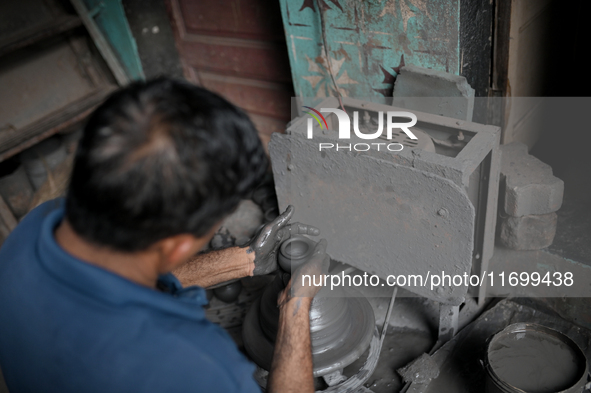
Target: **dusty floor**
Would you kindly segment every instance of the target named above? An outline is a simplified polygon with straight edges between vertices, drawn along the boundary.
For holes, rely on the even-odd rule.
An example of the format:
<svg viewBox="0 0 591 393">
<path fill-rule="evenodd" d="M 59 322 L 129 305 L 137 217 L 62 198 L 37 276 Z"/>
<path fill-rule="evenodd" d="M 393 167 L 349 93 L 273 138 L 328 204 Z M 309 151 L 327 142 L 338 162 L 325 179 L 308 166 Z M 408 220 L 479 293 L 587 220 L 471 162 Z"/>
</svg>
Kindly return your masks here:
<svg viewBox="0 0 591 393">
<path fill-rule="evenodd" d="M 435 343 L 437 335 L 439 312 L 439 305 L 432 301 L 414 295 L 403 289 L 399 289 L 389 322 L 389 325 L 376 370 L 365 385 L 375 393 L 388 393 L 397 392 L 405 385 L 396 370 L 404 366 L 422 354 L 430 351 Z M 368 287 L 362 289 L 364 294 L 369 300 L 373 308 L 376 318 L 376 323 L 381 326 L 385 318 L 391 294 L 392 288 Z M 354 374 L 365 361 L 366 354 L 344 370 L 345 375 Z"/>
<path fill-rule="evenodd" d="M 396 371 L 410 362 L 423 353 L 429 351 L 434 343 L 432 334 L 424 331 L 412 329 L 403 329 L 390 326 L 384 342 L 377 367 L 374 373 L 368 380 L 365 386 L 375 393 L 389 393 L 398 392 L 404 385 L 403 381 Z M 363 356 L 344 370 L 345 375 L 355 373 L 365 360 L 366 356 Z"/>
</svg>

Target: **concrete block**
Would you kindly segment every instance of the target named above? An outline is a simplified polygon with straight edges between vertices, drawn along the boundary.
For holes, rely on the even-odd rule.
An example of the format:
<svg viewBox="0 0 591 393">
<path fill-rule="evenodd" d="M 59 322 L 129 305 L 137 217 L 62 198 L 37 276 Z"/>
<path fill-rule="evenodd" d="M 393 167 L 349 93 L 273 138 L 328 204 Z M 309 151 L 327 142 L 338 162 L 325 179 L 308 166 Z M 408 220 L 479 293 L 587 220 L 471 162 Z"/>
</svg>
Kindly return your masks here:
<svg viewBox="0 0 591 393">
<path fill-rule="evenodd" d="M 501 227 L 499 240 L 505 247 L 516 250 L 537 250 L 545 248 L 552 244 L 556 232 L 557 218 L 556 213 L 539 215 L 530 215 L 518 217 L 509 216 L 501 219 Z"/>
<path fill-rule="evenodd" d="M 408 65 L 402 68 L 397 76 L 393 91 L 394 105 L 407 109 L 420 111 L 463 120 L 471 121 L 474 107 L 474 91 L 468 83 L 465 77 L 412 65 Z"/>
<path fill-rule="evenodd" d="M 563 198 L 564 184 L 562 180 L 554 176 L 551 167 L 534 157 L 528 154 L 527 145 L 517 142 L 501 146 L 502 155 L 501 172 L 501 186 L 505 188 L 504 199 L 504 209 L 506 214 L 517 217 L 531 215 L 547 214 L 557 211 L 561 206 Z"/>
</svg>

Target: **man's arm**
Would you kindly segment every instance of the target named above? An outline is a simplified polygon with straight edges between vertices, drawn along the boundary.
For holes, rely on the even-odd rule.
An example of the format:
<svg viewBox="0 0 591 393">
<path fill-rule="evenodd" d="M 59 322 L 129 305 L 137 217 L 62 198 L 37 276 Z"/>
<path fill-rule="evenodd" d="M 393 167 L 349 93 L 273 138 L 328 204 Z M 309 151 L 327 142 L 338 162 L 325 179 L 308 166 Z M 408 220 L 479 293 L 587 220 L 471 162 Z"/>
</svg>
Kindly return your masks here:
<svg viewBox="0 0 591 393">
<path fill-rule="evenodd" d="M 277 269 L 277 252 L 281 243 L 294 234 L 306 234 L 315 236 L 320 233 L 317 228 L 299 223 L 289 224 L 294 209 L 291 205 L 273 221 L 264 226 L 246 247 L 235 247 L 199 254 L 185 264 L 174 270 L 173 274 L 178 278 L 183 286 L 196 285 L 208 287 L 231 280 L 249 276 L 267 274 Z"/>
<path fill-rule="evenodd" d="M 184 287 L 194 285 L 198 285 L 202 287 L 207 287 L 227 281 L 253 275 L 255 254 L 247 248 L 233 247 L 224 249 L 211 251 L 196 255 L 193 259 L 174 270 L 173 273 L 179 280 Z"/>
<path fill-rule="evenodd" d="M 292 298 L 281 306 L 277 336 L 272 365 L 267 387 L 268 393 L 314 393 L 313 370 L 311 346 L 309 314 L 312 298 Z"/>
<path fill-rule="evenodd" d="M 272 364 L 267 387 L 269 393 L 314 393 L 313 367 L 311 347 L 309 312 L 313 298 L 322 287 L 316 286 L 303 286 L 302 275 L 318 276 L 327 273 L 330 260 L 326 253 L 327 242 L 323 239 L 316 246 L 310 261 L 296 271 L 293 275 L 287 287 L 281 294 L 278 301 L 280 309 L 279 323 Z M 311 279 L 312 283 L 317 281 Z"/>
</svg>

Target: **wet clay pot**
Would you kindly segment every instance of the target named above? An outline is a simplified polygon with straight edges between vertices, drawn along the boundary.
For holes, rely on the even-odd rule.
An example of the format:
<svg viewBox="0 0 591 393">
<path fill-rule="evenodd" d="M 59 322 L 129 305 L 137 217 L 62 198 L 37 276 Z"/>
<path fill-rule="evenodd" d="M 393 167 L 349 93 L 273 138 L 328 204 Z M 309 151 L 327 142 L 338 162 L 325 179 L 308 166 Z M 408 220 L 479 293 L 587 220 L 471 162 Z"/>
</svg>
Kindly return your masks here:
<svg viewBox="0 0 591 393">
<path fill-rule="evenodd" d="M 368 347 L 374 330 L 375 318 L 370 303 L 364 298 L 345 297 L 340 288 L 335 288 L 329 296 L 325 296 L 331 289 L 323 288 L 312 302 L 310 313 L 310 329 L 314 370 L 314 377 L 322 376 L 343 368 L 350 364 L 360 357 Z M 270 369 L 273 353 L 273 347 L 277 332 L 279 313 L 277 302 L 279 292 L 284 289 L 287 280 L 283 274 L 278 274 L 262 295 L 251 307 L 248 312 L 243 325 L 243 337 L 246 349 L 251 357 L 258 365 L 266 370 Z"/>
<path fill-rule="evenodd" d="M 308 261 L 312 255 L 312 254 L 317 243 L 314 241 L 302 235 L 293 235 L 281 244 L 277 257 L 279 266 L 286 272 L 290 273 Z"/>
</svg>

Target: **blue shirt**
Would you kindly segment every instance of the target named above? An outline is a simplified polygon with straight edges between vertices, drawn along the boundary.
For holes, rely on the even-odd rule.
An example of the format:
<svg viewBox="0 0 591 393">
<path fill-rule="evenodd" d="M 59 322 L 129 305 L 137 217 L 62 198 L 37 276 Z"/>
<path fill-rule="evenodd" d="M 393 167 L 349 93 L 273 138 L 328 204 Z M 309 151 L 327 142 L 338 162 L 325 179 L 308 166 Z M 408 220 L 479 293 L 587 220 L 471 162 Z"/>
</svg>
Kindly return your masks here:
<svg viewBox="0 0 591 393">
<path fill-rule="evenodd" d="M 261 392 L 253 378 L 254 366 L 241 354 L 228 334 L 221 328 L 206 320 L 203 307 L 207 302 L 204 289 L 197 287 L 182 288 L 178 280 L 171 274 L 161 277 L 161 283 L 170 290 L 166 293 L 144 287 L 103 269 L 77 259 L 67 253 L 56 243 L 53 232 L 64 216 L 63 199 L 47 202 L 30 212 L 6 240 L 0 251 L 0 364 L 10 393 L 27 392 L 161 392 Z"/>
</svg>

